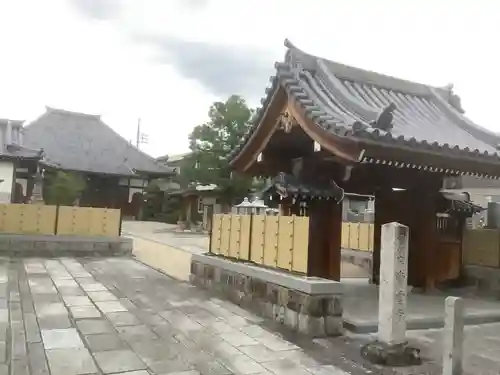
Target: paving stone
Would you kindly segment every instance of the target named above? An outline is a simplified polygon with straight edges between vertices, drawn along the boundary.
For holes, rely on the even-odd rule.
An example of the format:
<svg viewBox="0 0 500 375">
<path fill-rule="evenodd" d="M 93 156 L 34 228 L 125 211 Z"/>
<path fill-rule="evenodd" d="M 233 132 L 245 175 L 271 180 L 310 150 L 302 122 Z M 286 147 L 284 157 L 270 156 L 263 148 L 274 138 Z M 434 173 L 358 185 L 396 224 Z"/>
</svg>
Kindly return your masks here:
<svg viewBox="0 0 500 375">
<path fill-rule="evenodd" d="M 124 312 L 128 311 L 120 302 L 116 301 L 104 301 L 100 302 L 96 302 L 97 307 L 105 314 L 112 313 L 120 312 Z"/>
<path fill-rule="evenodd" d="M 29 368 L 29 362 L 27 357 L 22 357 L 24 358 L 16 358 L 12 360 L 10 365 L 11 369 L 11 374 L 20 375 L 30 375 Z"/>
<path fill-rule="evenodd" d="M 26 334 L 26 338 L 27 342 L 32 343 L 41 341 L 40 331 L 38 325 L 35 314 L 25 314 L 24 319 L 25 328 Z"/>
<path fill-rule="evenodd" d="M 262 365 L 266 368 L 273 373 L 277 375 L 310 375 L 310 373 L 304 368 L 292 361 L 288 359 L 284 359 L 276 361 L 268 362 L 263 362 Z"/>
<path fill-rule="evenodd" d="M 44 348 L 42 343 L 32 343 L 28 345 L 28 349 L 30 366 L 31 370 L 31 375 L 48 375 L 49 371 L 47 362 Z"/>
<path fill-rule="evenodd" d="M 129 371 L 120 373 L 120 375 L 150 375 L 150 373 L 148 371 L 144 370 L 141 370 L 137 371 Z"/>
<path fill-rule="evenodd" d="M 156 374 L 169 374 L 173 372 L 184 372 L 192 370 L 193 366 L 178 358 L 174 359 L 158 361 L 148 364 L 148 368 Z"/>
<path fill-rule="evenodd" d="M 87 293 L 92 301 L 96 302 L 107 301 L 116 301 L 118 298 L 112 293 L 107 291 L 104 291 L 100 292 L 89 292 Z"/>
<path fill-rule="evenodd" d="M 40 318 L 39 317 L 38 321 L 40 329 L 58 329 L 71 328 L 72 324 L 70 320 L 69 319 L 68 315 L 53 315 Z"/>
<path fill-rule="evenodd" d="M 84 346 L 82 341 L 79 336 L 77 330 L 73 328 L 65 329 L 41 330 L 42 338 L 44 346 L 46 350 L 56 349 L 80 348 Z"/>
<path fill-rule="evenodd" d="M 247 375 L 248 374 L 256 374 L 267 370 L 261 365 L 254 360 L 243 354 L 242 355 L 231 357 L 233 358 L 220 359 L 221 363 L 230 370 L 237 374 Z"/>
<path fill-rule="evenodd" d="M 113 325 L 118 326 L 129 326 L 140 325 L 141 323 L 134 315 L 128 312 L 119 312 L 115 313 L 110 313 L 106 314 L 107 319 L 111 321 Z"/>
<path fill-rule="evenodd" d="M 125 343 L 115 334 L 96 334 L 85 336 L 85 341 L 87 342 L 89 349 L 93 352 L 97 352 L 111 350 L 116 350 L 126 348 Z"/>
<path fill-rule="evenodd" d="M 4 308 L 0 309 L 0 323 L 8 323 L 9 321 L 9 310 L 7 309 L 2 309 Z"/>
<path fill-rule="evenodd" d="M 92 305 L 92 303 L 88 297 L 84 296 L 63 296 L 64 303 L 68 306 L 70 307 L 77 306 L 87 306 Z"/>
<path fill-rule="evenodd" d="M 172 340 L 141 340 L 143 341 L 130 342 L 131 347 L 140 358 L 144 362 L 148 365 L 152 363 L 167 359 L 174 359 L 178 357 L 182 349 L 178 343 L 176 343 Z"/>
<path fill-rule="evenodd" d="M 0 341 L 6 341 L 7 339 L 7 332 L 8 324 L 6 323 L 0 323 Z"/>
<path fill-rule="evenodd" d="M 26 337 L 24 329 L 24 326 L 22 322 L 11 322 L 11 355 L 13 359 L 20 358 L 26 358 Z"/>
<path fill-rule="evenodd" d="M 55 349 L 46 351 L 51 375 L 76 375 L 96 373 L 97 369 L 92 358 L 87 349 L 83 348 L 76 349 Z"/>
<path fill-rule="evenodd" d="M 78 284 L 73 280 L 69 274 L 68 273 L 68 278 L 54 279 L 53 277 L 53 281 L 54 283 L 58 289 L 61 287 L 73 287 L 78 288 Z"/>
<path fill-rule="evenodd" d="M 32 295 L 32 299 L 33 299 L 35 306 L 35 310 L 37 307 L 37 305 L 41 305 L 45 304 L 61 302 L 61 299 L 59 295 L 55 293 L 51 294 L 44 294 Z"/>
<path fill-rule="evenodd" d="M 265 362 L 274 361 L 278 360 L 283 359 L 283 356 L 278 352 L 272 350 L 261 344 L 256 345 L 244 346 L 237 347 L 240 351 L 258 362 Z"/>
<path fill-rule="evenodd" d="M 239 331 L 234 331 L 232 332 L 224 333 L 220 335 L 221 338 L 226 341 L 230 344 L 237 347 L 241 346 L 256 345 L 259 343 L 254 339 L 250 337 Z"/>
<path fill-rule="evenodd" d="M 80 285 L 83 289 L 83 290 L 87 292 L 105 291 L 109 290 L 102 284 L 100 283 L 81 283 Z"/>
<path fill-rule="evenodd" d="M 120 336 L 125 340 L 129 342 L 139 341 L 144 340 L 154 340 L 159 338 L 150 328 L 144 325 L 139 326 L 125 326 L 116 328 Z"/>
<path fill-rule="evenodd" d="M 106 320 L 96 319 L 83 319 L 77 321 L 76 324 L 78 329 L 82 334 L 87 335 L 107 333 L 113 332 L 113 329 L 110 324 Z"/>
<path fill-rule="evenodd" d="M 85 296 L 85 292 L 79 287 L 58 287 L 59 293 L 63 296 Z"/>
<path fill-rule="evenodd" d="M 35 306 L 37 317 L 42 318 L 49 316 L 60 315 L 67 315 L 68 313 L 63 303 L 61 302 L 55 302 L 57 303 L 52 303 L 37 305 Z"/>
<path fill-rule="evenodd" d="M 270 333 L 266 333 L 255 338 L 255 340 L 272 350 L 277 351 L 282 351 L 290 350 L 299 349 L 299 347 Z"/>
<path fill-rule="evenodd" d="M 96 360 L 98 365 L 104 373 L 115 373 L 127 371 L 138 370 L 146 369 L 146 365 L 139 359 L 135 353 L 129 350 L 116 350 L 112 351 L 99 352 L 93 354 Z"/>
<path fill-rule="evenodd" d="M 187 370 L 189 371 L 173 372 L 169 372 L 164 375 L 201 375 L 199 371 L 195 370 Z"/>
<path fill-rule="evenodd" d="M 101 317 L 101 313 L 93 306 L 73 306 L 68 308 L 70 309 L 72 316 L 76 319 L 97 318 Z"/>
<path fill-rule="evenodd" d="M 9 370 L 8 365 L 0 364 L 0 375 L 9 375 Z"/>
</svg>

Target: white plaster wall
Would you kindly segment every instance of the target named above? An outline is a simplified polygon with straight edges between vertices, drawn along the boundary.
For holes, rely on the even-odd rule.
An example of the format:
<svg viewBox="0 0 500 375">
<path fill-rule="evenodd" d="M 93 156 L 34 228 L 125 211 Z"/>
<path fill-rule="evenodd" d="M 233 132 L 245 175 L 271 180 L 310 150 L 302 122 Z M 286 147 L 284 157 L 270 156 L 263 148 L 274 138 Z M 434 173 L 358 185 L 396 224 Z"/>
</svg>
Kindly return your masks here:
<svg viewBox="0 0 500 375">
<path fill-rule="evenodd" d="M 0 203 L 10 203 L 11 201 L 12 188 L 13 184 L 13 180 L 14 166 L 12 162 L 6 161 L 0 161 L 0 180 L 4 180 L 0 184 Z"/>
</svg>

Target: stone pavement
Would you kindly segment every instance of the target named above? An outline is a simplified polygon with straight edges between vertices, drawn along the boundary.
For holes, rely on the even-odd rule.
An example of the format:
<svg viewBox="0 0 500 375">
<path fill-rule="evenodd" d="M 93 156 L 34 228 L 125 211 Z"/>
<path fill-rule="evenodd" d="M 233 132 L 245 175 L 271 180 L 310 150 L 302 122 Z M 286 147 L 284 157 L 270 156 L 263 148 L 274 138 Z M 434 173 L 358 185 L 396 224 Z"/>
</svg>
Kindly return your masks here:
<svg viewBox="0 0 500 375">
<path fill-rule="evenodd" d="M 465 327 L 464 356 L 464 369 L 470 374 L 487 375 L 500 374 L 500 323 L 487 324 Z M 407 335 L 408 337 L 417 341 L 424 350 L 422 352 L 426 357 L 440 359 L 442 354 L 442 329 L 429 330 L 409 331 Z"/>
<path fill-rule="evenodd" d="M 203 375 L 214 374 L 337 375 L 346 373 L 333 364 L 337 362 L 347 363 L 331 352 L 315 355 L 307 348 L 302 348 L 267 329 L 261 319 L 230 303 L 213 297 L 206 292 L 169 278 L 131 259 L 122 258 L 96 259 L 16 259 L 0 258 L 0 374 L 64 375 L 87 374 L 124 374 L 133 375 L 164 374 Z M 363 374 L 367 371 L 355 371 L 348 373 Z"/>
</svg>

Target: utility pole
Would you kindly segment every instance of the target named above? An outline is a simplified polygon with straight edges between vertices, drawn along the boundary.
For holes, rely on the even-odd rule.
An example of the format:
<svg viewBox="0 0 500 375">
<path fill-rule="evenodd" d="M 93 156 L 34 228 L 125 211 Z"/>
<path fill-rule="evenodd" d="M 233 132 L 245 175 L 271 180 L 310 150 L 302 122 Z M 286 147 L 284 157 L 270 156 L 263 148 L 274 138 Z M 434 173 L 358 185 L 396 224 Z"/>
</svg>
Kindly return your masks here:
<svg viewBox="0 0 500 375">
<path fill-rule="evenodd" d="M 137 126 L 136 143 L 136 147 L 139 149 L 140 144 L 147 144 L 149 140 L 148 139 L 148 135 L 140 131 L 141 120 L 139 117 Z"/>
<path fill-rule="evenodd" d="M 139 148 L 140 140 L 140 134 L 141 136 L 140 129 L 141 120 L 139 117 L 137 125 L 136 143 L 136 147 Z"/>
</svg>

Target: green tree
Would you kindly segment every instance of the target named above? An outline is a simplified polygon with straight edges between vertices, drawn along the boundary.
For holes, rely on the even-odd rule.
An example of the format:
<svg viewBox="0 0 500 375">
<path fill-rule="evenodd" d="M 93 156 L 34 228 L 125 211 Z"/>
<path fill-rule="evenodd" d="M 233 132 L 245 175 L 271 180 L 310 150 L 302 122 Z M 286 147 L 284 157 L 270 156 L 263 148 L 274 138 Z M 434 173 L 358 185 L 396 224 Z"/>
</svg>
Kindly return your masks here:
<svg viewBox="0 0 500 375">
<path fill-rule="evenodd" d="M 181 167 L 181 174 L 178 181 L 183 187 L 192 181 L 201 184 L 216 184 L 221 190 L 221 198 L 230 204 L 234 199 L 244 197 L 249 192 L 253 181 L 252 177 L 238 175 L 230 170 L 227 158 L 228 154 L 238 145 L 250 125 L 250 121 L 255 111 L 250 109 L 244 99 L 234 94 L 224 102 L 214 102 L 209 109 L 209 121 L 195 127 L 189 137 L 191 154 L 183 160 Z"/>
<path fill-rule="evenodd" d="M 48 176 L 46 190 L 44 197 L 47 204 L 60 205 L 73 205 L 76 199 L 79 198 L 82 192 L 85 188 L 85 182 L 80 175 L 74 173 L 58 171 L 54 174 Z"/>
</svg>

